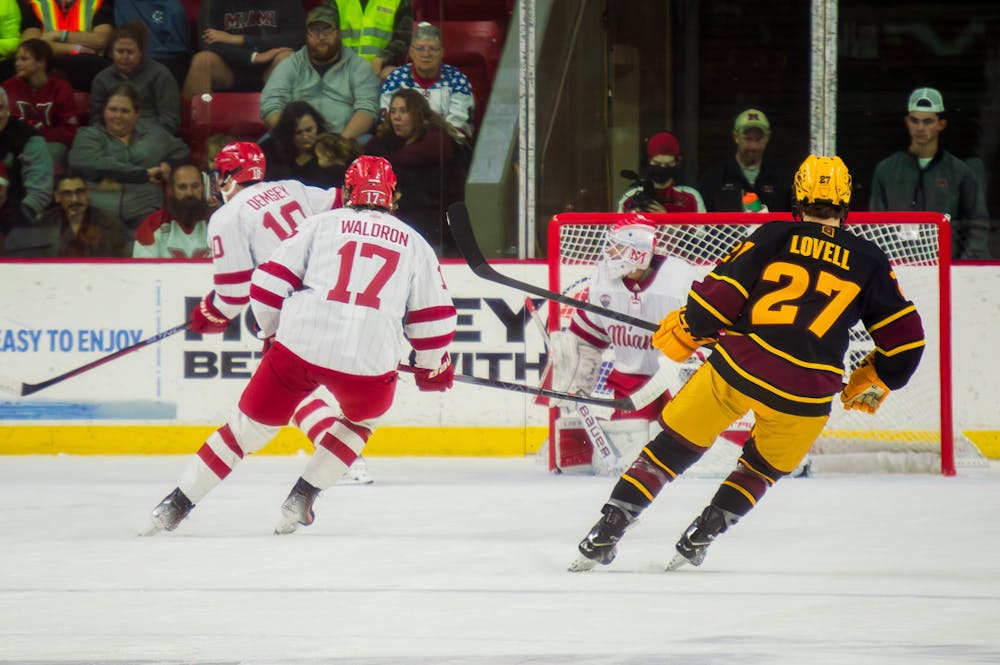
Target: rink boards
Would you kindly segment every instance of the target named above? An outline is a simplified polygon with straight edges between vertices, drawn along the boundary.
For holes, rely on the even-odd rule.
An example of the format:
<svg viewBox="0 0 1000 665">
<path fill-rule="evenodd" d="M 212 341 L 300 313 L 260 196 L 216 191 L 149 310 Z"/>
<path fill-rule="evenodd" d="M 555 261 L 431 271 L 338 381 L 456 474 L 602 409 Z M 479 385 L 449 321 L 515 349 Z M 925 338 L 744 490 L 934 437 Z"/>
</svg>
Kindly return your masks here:
<svg viewBox="0 0 1000 665">
<path fill-rule="evenodd" d="M 24 398 L 0 398 L 0 454 L 167 454 L 192 452 L 212 429 L 226 419 L 258 361 L 260 345 L 243 320 L 224 335 L 200 336 L 186 331 Z M 28 383 L 44 381 L 181 323 L 211 283 L 211 265 L 204 262 L 8 262 L 0 263 L 0 282 L 9 286 L 0 293 L 0 372 Z M 534 453 L 546 437 L 547 412 L 526 395 L 476 386 L 458 385 L 446 394 L 418 392 L 409 377 L 401 379 L 395 402 L 366 448 L 370 455 L 417 455 L 510 456 Z M 442 269 L 458 310 L 458 330 L 451 350 L 459 372 L 537 386 L 544 361 L 544 346 L 534 325 L 525 319 L 523 293 L 477 278 L 462 262 L 446 262 Z M 1000 349 L 984 343 L 1000 315 L 1000 265 L 953 267 L 953 310 L 955 409 L 957 427 L 993 456 L 997 455 L 1000 426 L 991 389 L 1000 368 Z M 497 269 L 518 279 L 541 285 L 546 284 L 546 266 L 540 262 L 497 262 Z M 289 428 L 264 451 L 281 454 L 310 449 L 304 436 Z"/>
</svg>

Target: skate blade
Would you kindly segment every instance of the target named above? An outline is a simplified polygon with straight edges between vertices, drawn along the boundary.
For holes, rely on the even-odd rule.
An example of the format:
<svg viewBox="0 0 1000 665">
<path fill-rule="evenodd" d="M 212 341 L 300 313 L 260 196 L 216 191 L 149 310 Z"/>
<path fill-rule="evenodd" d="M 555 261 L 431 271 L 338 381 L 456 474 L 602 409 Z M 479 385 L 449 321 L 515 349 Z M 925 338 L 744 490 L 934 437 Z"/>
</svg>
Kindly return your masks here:
<svg viewBox="0 0 1000 665">
<path fill-rule="evenodd" d="M 691 563 L 687 558 L 678 553 L 674 555 L 673 559 L 669 562 L 665 568 L 665 572 L 671 572 Z"/>
<path fill-rule="evenodd" d="M 337 481 L 336 485 L 340 486 L 349 485 L 366 485 L 373 484 L 374 481 L 367 471 L 357 473 L 352 471 L 348 471 Z"/>
<path fill-rule="evenodd" d="M 143 537 L 148 537 L 153 536 L 163 531 L 163 527 L 158 523 L 154 520 L 144 529 L 139 531 L 138 536 Z"/>
<path fill-rule="evenodd" d="M 299 522 L 296 520 L 290 522 L 283 518 L 275 527 L 274 532 L 277 535 L 287 535 L 295 532 L 299 526 Z"/>
<path fill-rule="evenodd" d="M 588 558 L 580 554 L 573 562 L 571 562 L 567 570 L 570 572 L 584 572 L 592 570 L 597 565 L 597 561 Z"/>
</svg>

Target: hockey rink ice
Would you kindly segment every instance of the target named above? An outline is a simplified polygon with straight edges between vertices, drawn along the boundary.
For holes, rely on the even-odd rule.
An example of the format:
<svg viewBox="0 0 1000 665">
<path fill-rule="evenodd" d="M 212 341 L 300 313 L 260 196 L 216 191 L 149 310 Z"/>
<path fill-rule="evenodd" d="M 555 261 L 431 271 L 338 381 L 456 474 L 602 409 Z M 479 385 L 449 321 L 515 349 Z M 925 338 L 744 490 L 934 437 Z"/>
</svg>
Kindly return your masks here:
<svg viewBox="0 0 1000 665">
<path fill-rule="evenodd" d="M 287 537 L 271 534 L 281 504 L 307 458 L 250 457 L 171 534 L 137 538 L 153 506 L 173 488 L 188 457 L 0 457 L 0 663 L 292 665 L 409 663 L 489 665 L 538 664 L 826 664 L 1000 663 L 1000 465 L 957 476 L 840 476 L 782 480 L 753 513 L 713 544 L 704 566 L 663 573 L 677 537 L 713 494 L 718 480 L 682 479 L 669 486 L 624 539 L 616 562 L 588 573 L 565 572 L 579 542 L 594 522 L 615 480 L 609 478 L 553 476 L 536 459 L 371 458 L 372 486 L 336 486 L 320 496 L 315 524 Z"/>
</svg>

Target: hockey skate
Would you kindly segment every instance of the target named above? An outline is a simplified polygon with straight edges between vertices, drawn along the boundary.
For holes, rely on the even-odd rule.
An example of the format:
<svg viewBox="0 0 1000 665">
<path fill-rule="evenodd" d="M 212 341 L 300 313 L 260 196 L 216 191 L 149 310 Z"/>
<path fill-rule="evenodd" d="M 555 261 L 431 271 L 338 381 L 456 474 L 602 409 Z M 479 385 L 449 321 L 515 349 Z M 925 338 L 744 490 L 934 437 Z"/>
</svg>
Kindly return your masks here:
<svg viewBox="0 0 1000 665">
<path fill-rule="evenodd" d="M 173 531 L 179 524 L 193 509 L 194 505 L 179 488 L 176 488 L 168 495 L 154 508 L 150 525 L 139 535 L 150 536 L 164 530 Z"/>
<path fill-rule="evenodd" d="M 665 568 L 667 572 L 673 571 L 687 564 L 698 566 L 702 564 L 707 554 L 707 549 L 716 537 L 738 521 L 740 517 L 732 512 L 709 505 L 703 511 L 689 526 L 674 547 L 677 553 Z"/>
<path fill-rule="evenodd" d="M 578 545 L 580 556 L 571 563 L 568 570 L 572 572 L 582 572 L 590 570 L 597 564 L 607 565 L 613 561 L 617 553 L 617 543 L 621 538 L 626 530 L 637 520 L 625 510 L 609 502 L 602 507 L 603 516 L 594 526 L 589 533 Z"/>
<path fill-rule="evenodd" d="M 372 484 L 374 481 L 368 470 L 367 461 L 359 455 L 337 482 L 338 485 L 359 485 Z"/>
<path fill-rule="evenodd" d="M 313 523 L 315 516 L 313 509 L 313 504 L 316 498 L 320 494 L 320 490 L 307 482 L 300 477 L 281 507 L 282 516 L 275 528 L 275 533 L 281 535 L 293 533 L 300 525 L 307 526 Z"/>
</svg>

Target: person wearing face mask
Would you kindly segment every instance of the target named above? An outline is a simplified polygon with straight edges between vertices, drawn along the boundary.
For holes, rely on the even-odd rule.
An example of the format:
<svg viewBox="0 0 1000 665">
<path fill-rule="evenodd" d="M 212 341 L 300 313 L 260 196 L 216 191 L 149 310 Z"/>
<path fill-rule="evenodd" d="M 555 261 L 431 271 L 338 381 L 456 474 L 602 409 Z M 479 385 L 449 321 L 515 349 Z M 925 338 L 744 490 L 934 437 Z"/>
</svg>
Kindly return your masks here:
<svg viewBox="0 0 1000 665">
<path fill-rule="evenodd" d="M 671 132 L 660 132 L 652 136 L 646 143 L 648 162 L 643 171 L 651 186 L 645 186 L 639 183 L 625 191 L 618 204 L 618 212 L 647 212 L 652 213 L 675 212 L 705 212 L 706 208 L 698 191 L 691 187 L 676 184 L 676 180 L 683 157 L 677 138 Z"/>
</svg>

